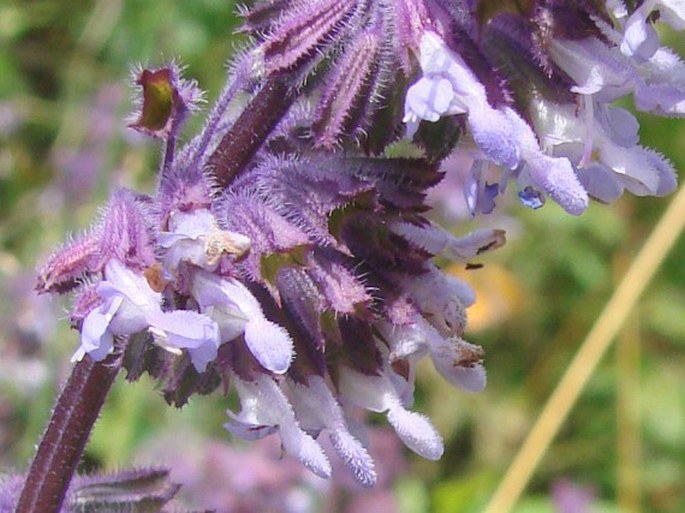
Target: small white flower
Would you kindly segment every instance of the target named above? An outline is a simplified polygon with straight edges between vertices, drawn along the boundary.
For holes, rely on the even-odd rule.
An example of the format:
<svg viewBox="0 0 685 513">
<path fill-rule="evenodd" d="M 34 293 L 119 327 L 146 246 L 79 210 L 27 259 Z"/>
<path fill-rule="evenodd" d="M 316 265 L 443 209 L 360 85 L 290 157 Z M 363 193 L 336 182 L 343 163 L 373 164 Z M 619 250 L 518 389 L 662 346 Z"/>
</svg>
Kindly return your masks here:
<svg viewBox="0 0 685 513">
<path fill-rule="evenodd" d="M 330 477 L 331 467 L 327 457 L 318 443 L 310 436 L 302 430 L 296 418 L 292 407 L 277 383 L 271 377 L 258 372 L 253 381 L 246 381 L 233 374 L 231 382 L 237 391 L 241 402 L 241 411 L 237 414 L 227 410 L 230 420 L 224 427 L 235 435 L 248 439 L 256 439 L 278 431 L 284 448 L 287 452 L 297 458 L 309 469 L 315 474 L 324 478 Z"/>
<path fill-rule="evenodd" d="M 343 397 L 358 406 L 374 412 L 386 412 L 387 418 L 401 440 L 412 450 L 426 459 L 437 460 L 442 456 L 444 449 L 442 438 L 426 416 L 406 409 L 390 377 L 385 373 L 375 376 L 365 375 L 346 367 L 341 367 L 339 377 L 339 388 Z"/>
<path fill-rule="evenodd" d="M 106 265 L 104 272 L 104 280 L 97 285 L 97 292 L 104 302 L 85 316 L 80 334 L 80 346 L 72 357 L 72 361 L 80 361 L 87 352 L 96 361 L 102 360 L 112 351 L 114 336 L 130 335 L 148 328 L 159 345 L 174 352 L 179 352 L 183 349 L 188 350 L 193 364 L 200 372 L 204 371 L 208 363 L 216 358 L 219 341 L 219 329 L 216 323 L 204 315 L 190 311 L 163 312 L 161 308 L 161 295 L 153 290 L 144 277 L 133 272 L 116 260 L 110 260 Z"/>
<path fill-rule="evenodd" d="M 286 373 L 294 356 L 293 342 L 287 330 L 266 318 L 258 301 L 244 285 L 235 279 L 217 276 L 206 271 L 198 270 L 193 273 L 192 292 L 200 307 L 201 311 L 216 321 L 221 332 L 221 342 L 228 342 L 243 333 L 246 344 L 251 353 L 264 368 L 277 374 Z"/>
<path fill-rule="evenodd" d="M 200 209 L 190 213 L 177 212 L 169 219 L 169 231 L 159 233 L 158 240 L 160 246 L 166 249 L 164 260 L 164 268 L 173 275 L 182 260 L 209 271 L 214 271 L 217 267 L 222 256 L 228 254 L 239 257 L 250 249 L 250 240 L 245 236 L 235 232 L 220 229 L 213 215 L 207 209 Z"/>
</svg>

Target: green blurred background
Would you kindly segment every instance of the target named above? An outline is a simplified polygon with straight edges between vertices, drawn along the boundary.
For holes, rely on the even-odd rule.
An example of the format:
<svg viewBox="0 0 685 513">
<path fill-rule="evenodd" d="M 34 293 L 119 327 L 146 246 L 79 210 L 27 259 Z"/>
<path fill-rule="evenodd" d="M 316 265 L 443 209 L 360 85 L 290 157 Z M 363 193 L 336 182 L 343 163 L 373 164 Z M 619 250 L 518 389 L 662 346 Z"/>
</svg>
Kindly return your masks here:
<svg viewBox="0 0 685 513">
<path fill-rule="evenodd" d="M 131 91 L 127 84 L 130 63 L 156 64 L 178 56 L 212 99 L 222 87 L 226 58 L 235 47 L 235 4 L 226 1 L 152 2 L 141 0 L 0 1 L 0 360 L 0 472 L 24 469 L 47 419 L 56 389 L 70 369 L 69 358 L 76 345 L 76 334 L 67 328 L 65 302 L 32 295 L 34 269 L 65 236 L 85 228 L 114 185 L 150 191 L 154 185 L 158 148 L 125 129 Z M 481 512 L 537 415 L 625 271 L 670 200 L 625 197 L 612 206 L 593 205 L 582 218 L 571 218 L 551 203 L 535 213 L 513 203 L 488 225 L 507 225 L 510 242 L 484 260 L 484 269 L 459 273 L 475 286 L 480 301 L 472 310 L 468 339 L 485 347 L 489 382 L 486 392 L 472 397 L 447 386 L 425 365 L 420 372 L 416 407 L 429 415 L 446 439 L 446 454 L 438 464 L 409 456 L 407 471 L 392 484 L 400 512 Z M 685 512 L 685 264 L 685 240 L 679 242 L 642 298 L 622 334 L 601 363 L 515 509 L 519 513 L 561 512 L 550 490 L 568 481 L 592 492 L 594 512 Z M 113 469 L 131 464 L 152 441 L 183 432 L 185 441 L 211 439 L 230 444 L 222 426 L 227 402 L 218 396 L 193 400 L 182 412 L 168 409 L 150 381 L 129 384 L 118 381 L 89 445 L 83 469 Z M 642 142 L 669 156 L 679 170 L 685 170 L 685 122 L 640 116 Z M 321 511 L 343 511 L 344 493 L 319 504 Z M 678 46 L 680 39 L 665 33 L 667 43 Z M 458 233 L 470 226 L 454 226 Z"/>
</svg>

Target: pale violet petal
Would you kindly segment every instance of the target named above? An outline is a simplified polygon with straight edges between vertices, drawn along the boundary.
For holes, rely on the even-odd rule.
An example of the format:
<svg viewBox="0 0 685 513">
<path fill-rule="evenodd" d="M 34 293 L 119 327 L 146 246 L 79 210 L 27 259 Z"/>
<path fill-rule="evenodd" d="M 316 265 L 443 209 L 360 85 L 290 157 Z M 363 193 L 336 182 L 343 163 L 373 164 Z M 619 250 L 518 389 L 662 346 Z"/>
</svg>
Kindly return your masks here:
<svg viewBox="0 0 685 513">
<path fill-rule="evenodd" d="M 576 169 L 576 173 L 581 183 L 591 197 L 605 203 L 610 203 L 616 200 L 623 194 L 624 188 L 613 172 L 607 166 L 597 163 L 593 163 L 588 166 Z"/>
<path fill-rule="evenodd" d="M 227 413 L 231 419 L 224 424 L 224 428 L 233 434 L 245 440 L 252 441 L 261 439 L 278 431 L 276 426 L 256 425 L 240 421 L 229 409 Z"/>
<path fill-rule="evenodd" d="M 386 411 L 388 420 L 395 430 L 401 440 L 411 449 L 427 459 L 435 460 L 440 458 L 444 449 L 442 439 L 435 429 L 425 416 L 405 409 L 399 396 L 390 379 L 386 375 L 374 376 L 366 376 L 347 368 L 342 368 L 340 372 L 339 387 L 343 396 L 354 404 L 371 411 L 382 412 Z"/>
<path fill-rule="evenodd" d="M 438 77 L 434 79 L 423 77 L 408 89 L 405 106 L 405 122 L 414 116 L 427 121 L 434 122 L 438 121 L 440 117 L 448 113 L 454 94 L 452 87 L 449 81 L 443 78 Z"/>
<path fill-rule="evenodd" d="M 637 58 L 639 63 L 652 57 L 659 47 L 659 37 L 651 23 L 648 23 L 641 9 L 637 9 L 627 20 L 624 30 L 623 39 L 620 45 L 620 49 L 623 54 L 629 57 Z"/>
<path fill-rule="evenodd" d="M 234 420 L 226 425 L 227 429 L 238 434 L 249 436 L 248 424 L 258 427 L 261 436 L 264 432 L 264 426 L 277 426 L 283 446 L 288 453 L 297 458 L 316 475 L 326 478 L 331 475 L 331 466 L 320 445 L 311 437 L 302 430 L 296 418 L 292 407 L 277 383 L 268 375 L 258 374 L 253 381 L 245 381 L 234 375 L 232 382 L 239 395 L 242 409 L 240 413 L 236 415 L 228 412 Z"/>
<path fill-rule="evenodd" d="M 589 202 L 588 194 L 579 181 L 571 164 L 565 157 L 550 157 L 539 152 L 531 155 L 527 155 L 526 164 L 526 170 L 532 182 L 539 187 L 565 210 L 569 213 L 575 215 L 580 215 L 587 209 Z"/>
<path fill-rule="evenodd" d="M 482 170 L 486 161 L 482 159 L 476 159 L 473 163 L 471 170 L 467 175 L 463 188 L 465 201 L 470 214 L 474 216 L 478 214 L 489 214 L 494 210 L 496 205 L 495 200 L 500 193 L 499 184 L 490 184 L 485 181 Z"/>
<path fill-rule="evenodd" d="M 636 74 L 620 51 L 615 48 L 608 47 L 605 42 L 593 37 L 577 40 L 553 39 L 550 45 L 550 52 L 556 64 L 573 79 L 576 84 L 571 91 L 581 94 L 591 95 L 603 101 L 610 101 L 626 94 L 631 90 Z"/>
<path fill-rule="evenodd" d="M 163 337 L 161 344 L 169 347 L 188 350 L 193 364 L 199 372 L 203 372 L 209 362 L 216 359 L 219 342 L 219 328 L 215 321 L 197 312 L 177 310 L 172 312 L 154 312 L 148 315 L 148 320 L 156 335 Z"/>
<path fill-rule="evenodd" d="M 366 488 L 373 487 L 378 479 L 373 461 L 367 450 L 346 430 L 339 429 L 331 432 L 330 437 L 333 446 L 344 463 L 352 472 L 356 481 Z"/>
<path fill-rule="evenodd" d="M 392 231 L 400 235 L 424 250 L 434 255 L 441 255 L 452 260 L 465 263 L 483 252 L 501 247 L 505 242 L 505 234 L 503 230 L 489 229 L 476 230 L 462 237 L 456 237 L 446 230 L 435 224 L 428 224 L 421 226 L 406 222 L 396 222 L 391 225 Z"/>
<path fill-rule="evenodd" d="M 221 343 L 227 342 L 235 339 L 243 333 L 248 320 L 243 313 L 236 309 L 228 308 L 222 308 L 211 306 L 203 310 L 204 313 L 218 324 L 220 336 L 219 337 Z"/>
<path fill-rule="evenodd" d="M 677 187 L 677 174 L 670 161 L 665 157 L 656 151 L 648 148 L 643 149 L 647 153 L 647 157 L 658 176 L 658 184 L 654 193 L 655 196 L 665 196 L 674 192 Z"/>
<path fill-rule="evenodd" d="M 450 368 L 450 381 L 451 383 L 468 392 L 478 393 L 484 390 L 487 383 L 487 377 L 485 369 L 482 364 L 475 364 L 471 367 L 458 366 Z M 446 375 L 441 373 L 444 377 Z"/>
<path fill-rule="evenodd" d="M 80 347 L 72 357 L 72 361 L 80 361 L 83 357 L 87 352 L 95 361 L 99 361 L 105 358 L 113 349 L 113 336 L 109 328 L 111 321 L 122 301 L 122 298 L 113 298 L 112 300 L 94 309 L 84 318 L 81 329 L 80 338 Z"/>
<path fill-rule="evenodd" d="M 330 438 L 334 448 L 344 463 L 352 472 L 355 478 L 362 486 L 369 487 L 375 484 L 377 477 L 373 460 L 362 444 L 350 434 L 345 421 L 344 415 L 340 406 L 322 377 L 315 375 L 309 377 L 306 385 L 292 383 L 293 397 L 293 405 L 301 422 L 302 417 L 309 417 L 313 423 L 312 428 L 317 429 L 325 428 L 330 431 Z"/>
<path fill-rule="evenodd" d="M 639 110 L 653 113 L 658 115 L 675 116 L 685 116 L 685 84 L 680 87 L 669 84 L 645 84 L 637 87 L 635 91 L 635 105 Z"/>
<path fill-rule="evenodd" d="M 480 362 L 483 353 L 481 348 L 454 337 L 446 339 L 433 337 L 430 354 L 435 368 L 448 382 L 469 392 L 480 392 L 486 387 L 486 375 L 485 370 Z"/>
<path fill-rule="evenodd" d="M 283 446 L 288 453 L 294 456 L 316 475 L 323 478 L 330 478 L 332 469 L 329 461 L 320 445 L 311 437 L 300 429 L 291 424 L 281 425 L 279 430 Z"/>
<path fill-rule="evenodd" d="M 115 296 L 91 311 L 85 318 L 81 327 L 80 340 L 80 348 L 73 354 L 71 362 L 80 361 L 86 352 L 96 361 L 100 361 L 110 354 L 113 348 L 113 334 L 111 330 L 112 321 L 120 310 L 123 302 L 123 298 L 119 296 Z M 127 333 L 116 333 L 119 334 L 129 334 Z"/>
<path fill-rule="evenodd" d="M 294 356 L 293 342 L 287 331 L 277 324 L 266 319 L 258 301 L 246 287 L 236 280 L 225 278 L 200 270 L 194 274 L 192 291 L 202 310 L 219 324 L 222 342 L 229 341 L 244 332 L 245 341 L 249 350 L 261 365 L 266 369 L 277 374 L 282 374 L 286 372 Z"/>
<path fill-rule="evenodd" d="M 639 143 L 639 123 L 634 115 L 625 109 L 612 107 L 608 107 L 603 109 L 595 109 L 600 124 L 610 136 L 615 143 L 627 148 L 632 147 Z"/>
<path fill-rule="evenodd" d="M 426 459 L 433 460 L 439 460 L 444 451 L 444 446 L 442 438 L 430 422 L 427 417 L 421 414 L 404 409 L 398 400 L 390 402 L 387 415 L 388 421 L 393 427 L 398 436 L 407 447 Z"/>
<path fill-rule="evenodd" d="M 99 283 L 97 287 L 98 294 L 103 298 L 107 298 L 117 294 L 124 296 L 129 302 L 141 308 L 158 308 L 161 302 L 161 295 L 153 290 L 150 286 L 145 277 L 135 273 L 116 260 L 111 258 L 105 266 L 104 273 L 105 280 Z"/>
<path fill-rule="evenodd" d="M 339 387 L 342 396 L 349 401 L 358 406 L 373 412 L 383 412 L 387 410 L 387 406 L 385 402 L 385 392 L 392 393 L 392 385 L 384 376 L 366 376 L 347 367 L 341 367 L 339 375 Z"/>
<path fill-rule="evenodd" d="M 280 326 L 261 317 L 252 319 L 245 325 L 244 337 L 249 350 L 261 365 L 266 369 L 277 374 L 282 374 L 286 372 L 294 356 L 293 342 L 287 331 Z"/>
<path fill-rule="evenodd" d="M 185 234 L 174 232 L 165 232 L 163 231 L 158 233 L 157 238 L 157 242 L 161 248 L 169 248 L 175 244 L 179 242 L 188 238 Z"/>
<path fill-rule="evenodd" d="M 518 166 L 521 156 L 516 129 L 509 121 L 507 114 L 490 106 L 484 97 L 480 104 L 474 102 L 470 107 L 467 116 L 474 140 L 484 155 L 495 163 L 510 169 L 514 169 Z"/>
<path fill-rule="evenodd" d="M 625 185 L 633 194 L 642 195 L 653 195 L 658 191 L 660 179 L 658 170 L 654 167 L 655 161 L 652 152 L 638 145 L 631 148 L 622 147 L 605 138 L 599 147 L 600 160 L 618 174 L 629 180 Z"/>
<path fill-rule="evenodd" d="M 113 350 L 113 341 L 114 341 L 112 333 L 109 331 L 105 331 L 100 338 L 98 347 L 92 348 L 91 350 L 87 351 L 90 357 L 95 361 L 100 361 L 107 357 Z"/>
<path fill-rule="evenodd" d="M 679 31 L 685 30 L 685 0 L 661 0 L 657 3 L 659 4 L 660 19 L 667 23 L 676 30 Z"/>
<path fill-rule="evenodd" d="M 213 232 L 219 229 L 214 217 L 207 209 L 199 209 L 191 213 L 176 212 L 171 218 L 170 223 L 170 232 L 179 234 L 190 239 L 196 240 Z"/>
</svg>

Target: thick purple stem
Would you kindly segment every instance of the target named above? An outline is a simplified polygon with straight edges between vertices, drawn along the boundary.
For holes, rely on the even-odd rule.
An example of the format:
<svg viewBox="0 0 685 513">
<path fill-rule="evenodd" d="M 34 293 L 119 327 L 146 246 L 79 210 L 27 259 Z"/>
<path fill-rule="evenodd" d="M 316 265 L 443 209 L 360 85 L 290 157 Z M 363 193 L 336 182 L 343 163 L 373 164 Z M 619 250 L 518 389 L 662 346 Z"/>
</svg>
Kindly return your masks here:
<svg viewBox="0 0 685 513">
<path fill-rule="evenodd" d="M 92 361 L 89 357 L 85 357 L 82 361 L 76 364 L 57 401 L 46 431 L 38 447 L 36 455 L 32 463 L 16 509 L 16 513 L 56 513 L 60 510 L 69 485 L 92 429 L 121 365 L 121 357 L 109 358 L 101 363 Z"/>
<path fill-rule="evenodd" d="M 296 98 L 295 94 L 286 80 L 280 77 L 271 77 L 244 110 L 228 132 L 224 135 L 217 148 L 209 158 L 207 164 L 209 170 L 214 176 L 218 186 L 226 188 L 245 168 L 270 133 L 286 113 Z"/>
</svg>

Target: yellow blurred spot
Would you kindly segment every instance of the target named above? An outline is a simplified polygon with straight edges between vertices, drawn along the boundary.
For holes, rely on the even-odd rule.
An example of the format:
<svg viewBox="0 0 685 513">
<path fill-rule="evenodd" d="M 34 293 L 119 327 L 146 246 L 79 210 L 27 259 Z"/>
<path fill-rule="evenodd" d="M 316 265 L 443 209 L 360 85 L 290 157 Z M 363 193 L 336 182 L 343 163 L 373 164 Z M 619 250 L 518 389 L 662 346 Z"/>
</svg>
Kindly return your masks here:
<svg viewBox="0 0 685 513">
<path fill-rule="evenodd" d="M 522 288 L 513 273 L 495 264 L 489 264 L 482 268 L 475 270 L 466 270 L 462 264 L 454 264 L 446 269 L 448 273 L 465 281 L 476 291 L 476 303 L 468 309 L 468 331 L 477 331 L 485 329 L 503 321 L 517 312 L 522 302 Z"/>
</svg>

